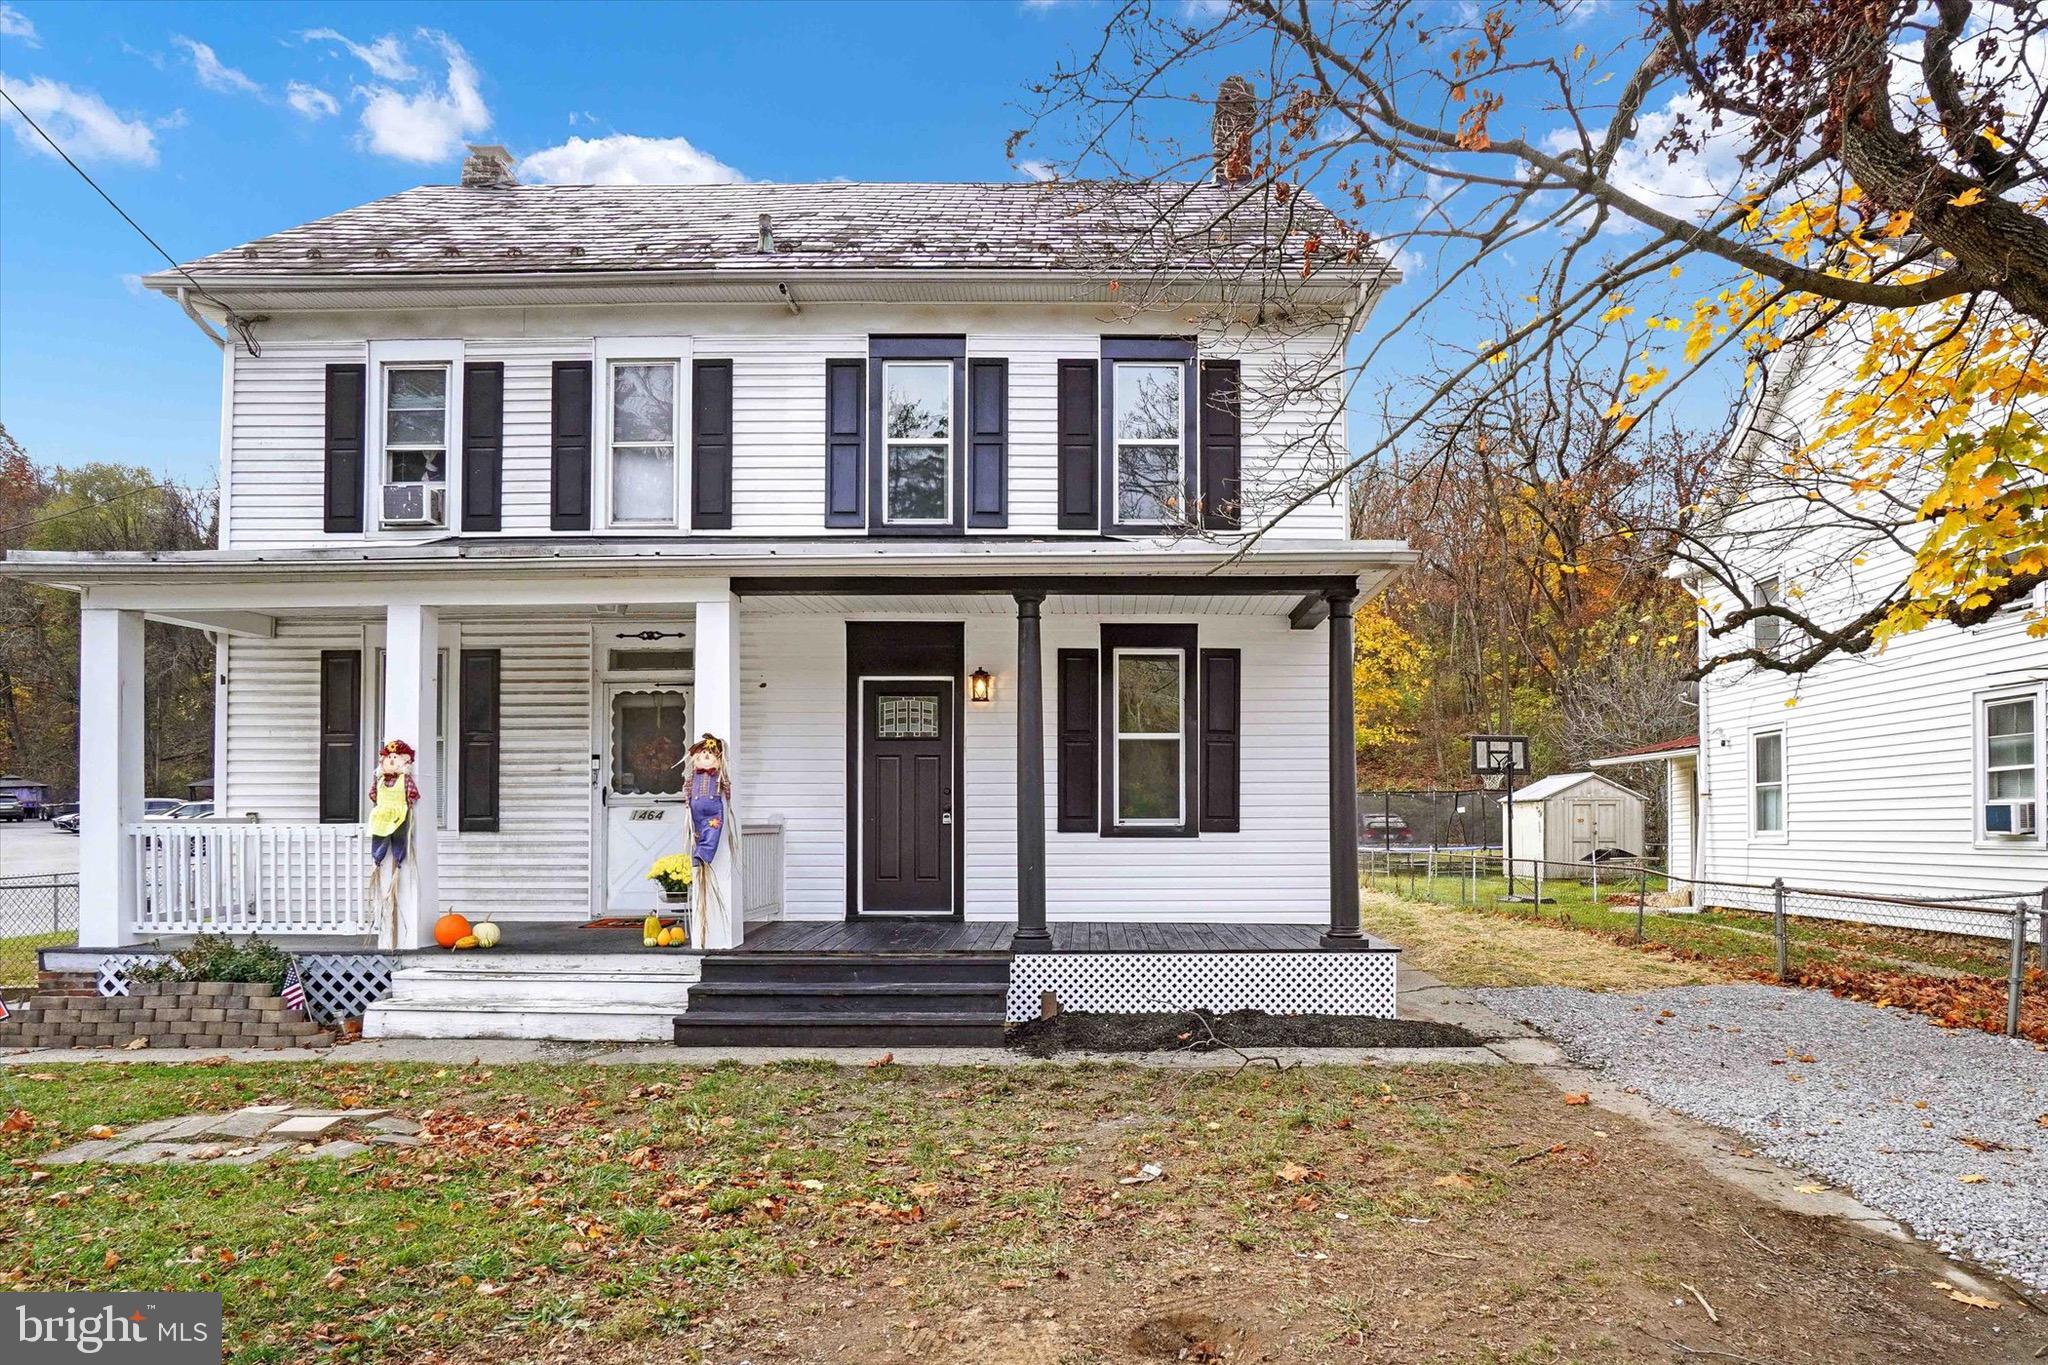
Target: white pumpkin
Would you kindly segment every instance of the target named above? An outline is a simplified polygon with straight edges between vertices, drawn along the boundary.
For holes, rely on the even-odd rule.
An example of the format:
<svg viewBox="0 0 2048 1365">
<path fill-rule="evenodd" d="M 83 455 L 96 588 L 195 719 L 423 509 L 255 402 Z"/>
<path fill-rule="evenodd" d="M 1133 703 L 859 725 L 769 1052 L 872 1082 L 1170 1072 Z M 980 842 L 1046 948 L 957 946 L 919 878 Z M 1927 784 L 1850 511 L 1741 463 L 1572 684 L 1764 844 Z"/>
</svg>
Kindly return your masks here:
<svg viewBox="0 0 2048 1365">
<path fill-rule="evenodd" d="M 472 925 L 471 932 L 480 948 L 488 949 L 497 946 L 501 938 L 501 928 L 492 922 L 479 922 Z"/>
</svg>

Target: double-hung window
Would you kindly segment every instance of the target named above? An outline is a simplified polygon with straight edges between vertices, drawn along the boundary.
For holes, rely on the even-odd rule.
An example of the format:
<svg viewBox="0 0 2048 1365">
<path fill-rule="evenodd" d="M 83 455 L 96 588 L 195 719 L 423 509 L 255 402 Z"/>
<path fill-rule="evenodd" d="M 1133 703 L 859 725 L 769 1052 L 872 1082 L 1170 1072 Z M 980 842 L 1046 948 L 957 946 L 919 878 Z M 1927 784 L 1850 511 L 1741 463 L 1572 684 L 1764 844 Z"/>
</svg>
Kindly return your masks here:
<svg viewBox="0 0 2048 1365">
<path fill-rule="evenodd" d="M 2033 836 L 2040 828 L 2039 806 L 2041 791 L 2041 699 L 2038 693 L 1989 698 L 1982 705 L 1982 761 L 1984 804 L 1981 819 L 1981 834 L 1999 839 Z"/>
<path fill-rule="evenodd" d="M 447 465 L 448 368 L 437 366 L 391 366 L 385 371 L 385 455 L 387 484 L 445 482 Z"/>
<path fill-rule="evenodd" d="M 1114 822 L 1119 828 L 1180 827 L 1186 822 L 1184 727 L 1187 695 L 1186 654 L 1180 649 L 1120 649 L 1113 651 L 1112 745 Z"/>
<path fill-rule="evenodd" d="M 1181 520 L 1185 511 L 1185 400 L 1186 365 L 1176 362 L 1118 360 L 1112 366 L 1113 497 L 1116 523 L 1143 525 L 1164 524 Z"/>
<path fill-rule="evenodd" d="M 1785 736 L 1782 730 L 1756 732 L 1751 738 L 1752 830 L 1756 834 L 1783 835 L 1786 831 Z"/>
<path fill-rule="evenodd" d="M 882 395 L 883 521 L 889 525 L 948 525 L 952 518 L 955 364 L 948 360 L 883 360 Z"/>
<path fill-rule="evenodd" d="M 677 523 L 677 363 L 668 360 L 616 362 L 610 366 L 609 422 L 610 524 L 621 526 L 674 527 Z"/>
</svg>

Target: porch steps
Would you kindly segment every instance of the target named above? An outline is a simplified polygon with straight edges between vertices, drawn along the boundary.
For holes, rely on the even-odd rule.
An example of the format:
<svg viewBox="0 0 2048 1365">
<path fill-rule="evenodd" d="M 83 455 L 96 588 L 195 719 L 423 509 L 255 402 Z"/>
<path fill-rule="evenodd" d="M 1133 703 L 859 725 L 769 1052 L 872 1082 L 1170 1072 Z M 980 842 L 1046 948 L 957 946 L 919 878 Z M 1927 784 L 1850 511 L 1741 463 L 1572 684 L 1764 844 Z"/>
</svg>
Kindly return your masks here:
<svg viewBox="0 0 2048 1365">
<path fill-rule="evenodd" d="M 863 953 L 815 954 L 741 951 L 706 954 L 700 982 L 689 991 L 688 1009 L 674 1020 L 674 1041 L 681 1046 L 991 1046 L 1002 1043 L 1010 969 L 1009 955 L 960 953 Z"/>
<path fill-rule="evenodd" d="M 471 952 L 453 955 L 438 953 L 405 958 L 394 975 L 391 995 L 371 1006 L 364 1019 L 365 1037 L 420 1038 L 502 1038 L 577 1041 L 663 1042 L 672 1035 L 672 1020 L 683 1008 L 700 973 L 697 954 L 584 954 Z"/>
</svg>

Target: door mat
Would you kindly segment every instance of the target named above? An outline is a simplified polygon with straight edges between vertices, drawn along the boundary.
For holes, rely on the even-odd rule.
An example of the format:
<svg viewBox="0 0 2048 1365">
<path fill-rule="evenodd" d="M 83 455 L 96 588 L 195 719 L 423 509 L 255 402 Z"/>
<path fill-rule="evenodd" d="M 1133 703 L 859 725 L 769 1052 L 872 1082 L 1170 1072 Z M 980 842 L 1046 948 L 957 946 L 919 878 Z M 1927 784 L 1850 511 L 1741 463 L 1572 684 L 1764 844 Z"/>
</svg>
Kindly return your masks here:
<svg viewBox="0 0 2048 1365">
<path fill-rule="evenodd" d="M 579 927 L 586 929 L 631 929 L 644 927 L 644 917 L 629 917 L 611 916 L 588 921 Z M 676 916 L 655 916 L 660 927 L 672 927 L 685 923 L 684 917 Z"/>
</svg>

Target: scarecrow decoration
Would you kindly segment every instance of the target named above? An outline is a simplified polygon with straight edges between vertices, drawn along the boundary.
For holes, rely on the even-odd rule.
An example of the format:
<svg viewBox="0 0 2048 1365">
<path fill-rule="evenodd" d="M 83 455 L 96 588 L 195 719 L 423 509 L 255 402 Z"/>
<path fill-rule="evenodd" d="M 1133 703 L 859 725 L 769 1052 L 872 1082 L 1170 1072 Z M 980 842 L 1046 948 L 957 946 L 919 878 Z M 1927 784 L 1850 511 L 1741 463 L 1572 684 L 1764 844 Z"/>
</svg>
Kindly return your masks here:
<svg viewBox="0 0 2048 1365">
<path fill-rule="evenodd" d="M 685 810 L 693 878 L 691 942 L 700 947 L 729 946 L 739 941 L 731 909 L 709 871 L 722 846 L 730 815 L 731 783 L 724 742 L 707 732 L 690 747 L 684 761 L 689 764 Z"/>
<path fill-rule="evenodd" d="M 370 888 L 373 905 L 382 906 L 389 917 L 392 943 L 398 943 L 398 879 L 409 851 L 413 810 L 421 796 L 413 777 L 416 751 L 403 740 L 390 739 L 380 748 L 377 773 L 369 791 L 371 809 L 368 822 L 372 863 Z"/>
</svg>

